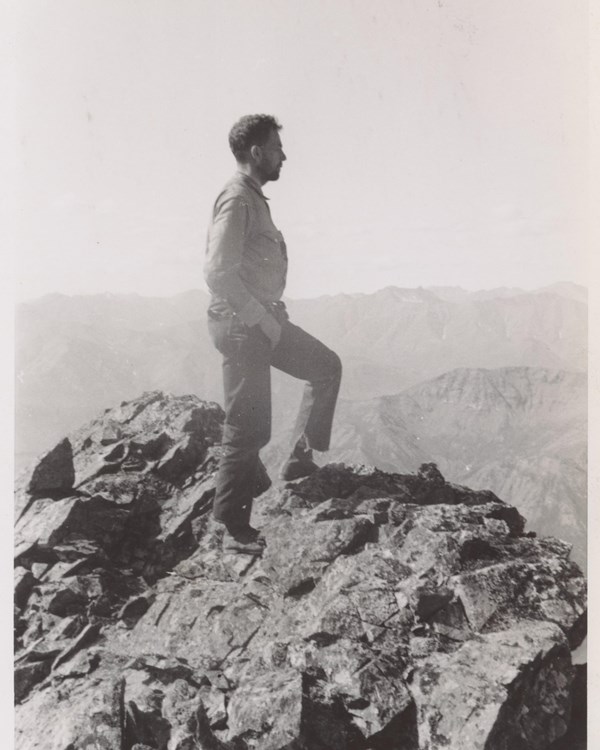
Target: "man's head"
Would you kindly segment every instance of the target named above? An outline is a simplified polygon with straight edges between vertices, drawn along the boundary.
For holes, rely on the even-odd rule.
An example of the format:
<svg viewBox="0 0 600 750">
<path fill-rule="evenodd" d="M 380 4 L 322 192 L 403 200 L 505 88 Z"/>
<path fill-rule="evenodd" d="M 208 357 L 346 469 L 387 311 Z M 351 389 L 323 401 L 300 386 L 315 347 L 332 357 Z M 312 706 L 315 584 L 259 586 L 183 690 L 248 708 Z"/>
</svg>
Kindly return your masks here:
<svg viewBox="0 0 600 750">
<path fill-rule="evenodd" d="M 281 166 L 286 157 L 283 151 L 279 131 L 282 127 L 274 117 L 269 115 L 260 114 L 244 116 L 234 124 L 229 134 L 229 145 L 238 163 L 243 166 L 263 184 L 268 181 L 278 180 Z"/>
</svg>

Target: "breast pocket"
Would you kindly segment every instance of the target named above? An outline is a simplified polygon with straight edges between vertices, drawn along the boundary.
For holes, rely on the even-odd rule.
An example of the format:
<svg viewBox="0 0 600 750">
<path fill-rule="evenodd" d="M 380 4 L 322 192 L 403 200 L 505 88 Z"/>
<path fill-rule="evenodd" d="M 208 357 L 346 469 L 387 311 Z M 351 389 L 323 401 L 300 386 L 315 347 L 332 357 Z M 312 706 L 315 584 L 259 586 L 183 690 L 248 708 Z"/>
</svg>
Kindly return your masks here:
<svg viewBox="0 0 600 750">
<path fill-rule="evenodd" d="M 282 233 L 277 230 L 260 233 L 261 246 L 264 251 L 263 260 L 275 260 L 282 259 L 287 261 L 287 248 Z"/>
</svg>

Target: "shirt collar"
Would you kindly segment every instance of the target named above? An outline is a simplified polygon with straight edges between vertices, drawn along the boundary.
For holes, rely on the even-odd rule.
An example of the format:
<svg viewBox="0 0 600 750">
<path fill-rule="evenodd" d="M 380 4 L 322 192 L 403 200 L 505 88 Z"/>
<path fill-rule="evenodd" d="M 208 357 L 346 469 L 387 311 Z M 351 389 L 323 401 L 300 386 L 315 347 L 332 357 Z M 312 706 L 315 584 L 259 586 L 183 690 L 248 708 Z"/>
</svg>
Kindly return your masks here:
<svg viewBox="0 0 600 750">
<path fill-rule="evenodd" d="M 263 194 L 261 185 L 253 178 L 245 173 L 240 171 L 236 171 L 236 177 L 253 189 L 265 200 L 269 200 L 269 198 Z"/>
</svg>

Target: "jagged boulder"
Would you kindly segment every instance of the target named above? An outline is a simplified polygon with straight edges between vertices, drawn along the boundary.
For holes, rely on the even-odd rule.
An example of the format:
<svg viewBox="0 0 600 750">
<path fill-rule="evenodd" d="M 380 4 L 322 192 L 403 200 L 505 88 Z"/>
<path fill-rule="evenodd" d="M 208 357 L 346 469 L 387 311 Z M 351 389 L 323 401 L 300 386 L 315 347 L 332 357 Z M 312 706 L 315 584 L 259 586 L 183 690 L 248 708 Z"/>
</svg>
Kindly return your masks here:
<svg viewBox="0 0 600 750">
<path fill-rule="evenodd" d="M 528 748 L 546 750 L 567 734 L 575 686 L 570 654 L 586 635 L 585 581 L 563 541 L 536 538 L 517 511 L 489 492 L 476 492 L 447 483 L 434 465 L 427 464 L 415 475 L 389 474 L 366 466 L 327 465 L 306 479 L 269 488 L 256 501 L 253 522 L 262 527 L 268 544 L 263 558 L 221 554 L 221 528 L 210 519 L 222 419 L 220 407 L 194 398 L 151 393 L 113 409 L 69 437 L 72 471 L 62 480 L 52 474 L 65 458 L 65 445 L 17 487 L 15 599 L 17 750 L 90 750 L 96 748 L 151 750 L 415 750 Z"/>
<path fill-rule="evenodd" d="M 317 524 L 310 519 L 283 517 L 275 520 L 270 524 L 266 533 L 267 548 L 263 558 L 263 569 L 270 580 L 274 581 L 283 594 L 288 595 L 313 586 L 333 561 L 342 555 L 346 555 L 363 546 L 372 527 L 372 523 L 368 519 L 357 517 L 339 520 L 326 520 Z"/>
<path fill-rule="evenodd" d="M 426 750 L 443 747 L 495 750 L 524 747 L 530 750 L 545 750 L 551 742 L 566 732 L 571 710 L 570 688 L 573 679 L 567 642 L 564 634 L 558 626 L 545 622 L 532 621 L 524 625 L 475 637 L 450 654 L 436 652 L 429 657 L 416 669 L 411 685 L 417 706 L 420 732 L 420 747 Z"/>
<path fill-rule="evenodd" d="M 42 496 L 47 493 L 62 493 L 71 490 L 75 481 L 72 444 L 67 437 L 53 449 L 44 455 L 35 468 L 28 485 L 28 492 L 33 496 Z"/>
</svg>

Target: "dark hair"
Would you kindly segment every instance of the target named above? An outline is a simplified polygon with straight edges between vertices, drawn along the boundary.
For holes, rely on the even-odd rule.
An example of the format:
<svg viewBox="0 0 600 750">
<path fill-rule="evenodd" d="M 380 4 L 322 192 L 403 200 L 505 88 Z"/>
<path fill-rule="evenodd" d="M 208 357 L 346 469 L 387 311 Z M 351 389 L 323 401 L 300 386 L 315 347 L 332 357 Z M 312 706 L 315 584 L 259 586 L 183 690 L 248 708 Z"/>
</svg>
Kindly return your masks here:
<svg viewBox="0 0 600 750">
<path fill-rule="evenodd" d="M 262 114 L 255 115 L 246 115 L 241 118 L 234 124 L 229 133 L 229 145 L 237 161 L 242 163 L 247 161 L 251 147 L 255 145 L 263 146 L 273 130 L 279 131 L 282 127 L 278 122 L 274 116 Z"/>
</svg>

